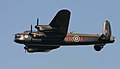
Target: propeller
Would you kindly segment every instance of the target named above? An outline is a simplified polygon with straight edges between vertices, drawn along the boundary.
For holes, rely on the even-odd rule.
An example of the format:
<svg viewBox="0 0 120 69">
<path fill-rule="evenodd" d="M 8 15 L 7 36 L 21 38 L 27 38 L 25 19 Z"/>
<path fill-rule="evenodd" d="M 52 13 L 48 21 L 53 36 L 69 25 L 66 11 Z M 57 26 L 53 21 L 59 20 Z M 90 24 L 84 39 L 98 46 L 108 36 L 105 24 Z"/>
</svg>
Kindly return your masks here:
<svg viewBox="0 0 120 69">
<path fill-rule="evenodd" d="M 37 18 L 37 25 L 36 26 L 40 25 L 39 24 L 39 18 Z"/>
<path fill-rule="evenodd" d="M 32 35 L 32 26 L 31 24 L 30 31 L 29 35 Z"/>
<path fill-rule="evenodd" d="M 25 54 L 27 50 L 27 49 L 26 45 L 24 48 L 25 50 Z"/>
<path fill-rule="evenodd" d="M 32 24 L 31 26 L 29 35 L 31 36 L 31 42 L 32 40 L 32 35 L 33 37 L 32 32 L 33 32 L 32 29 Z"/>
<path fill-rule="evenodd" d="M 32 33 L 32 24 L 30 28 L 30 33 Z"/>
<path fill-rule="evenodd" d="M 39 18 L 37 18 L 37 25 L 34 27 L 39 30 L 39 26 L 38 28 L 39 24 Z"/>
</svg>

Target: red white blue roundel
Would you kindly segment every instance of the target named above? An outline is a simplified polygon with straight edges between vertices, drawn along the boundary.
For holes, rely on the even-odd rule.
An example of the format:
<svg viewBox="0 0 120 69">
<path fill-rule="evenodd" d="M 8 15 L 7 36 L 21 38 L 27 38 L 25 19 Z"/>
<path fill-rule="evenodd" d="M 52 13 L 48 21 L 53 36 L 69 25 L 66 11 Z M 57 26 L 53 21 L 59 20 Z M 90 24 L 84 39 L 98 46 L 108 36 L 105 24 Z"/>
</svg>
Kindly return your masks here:
<svg viewBox="0 0 120 69">
<path fill-rule="evenodd" d="M 75 42 L 79 42 L 80 41 L 80 37 L 78 35 L 74 35 L 73 39 Z"/>
</svg>

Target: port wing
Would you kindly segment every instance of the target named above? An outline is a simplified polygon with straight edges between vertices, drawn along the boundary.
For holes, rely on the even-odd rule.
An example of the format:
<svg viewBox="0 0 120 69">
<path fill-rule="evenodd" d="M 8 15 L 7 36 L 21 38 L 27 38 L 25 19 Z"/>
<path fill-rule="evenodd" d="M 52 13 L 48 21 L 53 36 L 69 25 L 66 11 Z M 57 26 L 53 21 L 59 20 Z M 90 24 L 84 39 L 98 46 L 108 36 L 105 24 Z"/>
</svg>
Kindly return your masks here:
<svg viewBox="0 0 120 69">
<path fill-rule="evenodd" d="M 67 34 L 68 26 L 69 26 L 70 14 L 71 14 L 69 10 L 63 9 L 65 10 L 60 10 L 53 19 L 50 23 L 49 25 L 53 28 L 57 30 L 57 34 L 58 33 L 65 35 Z"/>
</svg>

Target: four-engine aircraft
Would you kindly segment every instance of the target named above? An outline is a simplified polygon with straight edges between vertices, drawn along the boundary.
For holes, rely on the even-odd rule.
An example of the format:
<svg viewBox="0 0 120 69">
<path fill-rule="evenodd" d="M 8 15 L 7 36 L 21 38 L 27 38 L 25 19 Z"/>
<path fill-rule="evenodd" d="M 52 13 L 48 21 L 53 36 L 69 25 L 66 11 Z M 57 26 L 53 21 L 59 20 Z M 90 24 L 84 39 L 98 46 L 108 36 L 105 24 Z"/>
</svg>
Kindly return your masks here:
<svg viewBox="0 0 120 69">
<path fill-rule="evenodd" d="M 25 45 L 24 49 L 28 51 L 27 52 L 31 53 L 36 52 L 48 52 L 54 49 L 56 49 L 60 47 L 60 46 L 81 45 L 94 45 L 94 49 L 97 51 L 99 51 L 103 48 L 105 44 L 109 43 L 113 43 L 115 41 L 113 36 L 111 34 L 111 29 L 109 21 L 107 19 L 104 23 L 103 32 L 102 34 L 85 34 L 71 33 L 67 33 L 68 29 L 69 23 L 71 12 L 69 10 L 65 9 L 61 10 L 60 10 L 53 19 L 50 23 L 49 25 L 39 25 L 39 20 L 37 17 L 37 25 L 34 27 L 38 30 L 36 31 L 32 31 L 32 24 L 31 26 L 31 30 L 20 33 L 15 34 L 15 39 L 13 40 L 17 43 L 23 44 Z"/>
</svg>

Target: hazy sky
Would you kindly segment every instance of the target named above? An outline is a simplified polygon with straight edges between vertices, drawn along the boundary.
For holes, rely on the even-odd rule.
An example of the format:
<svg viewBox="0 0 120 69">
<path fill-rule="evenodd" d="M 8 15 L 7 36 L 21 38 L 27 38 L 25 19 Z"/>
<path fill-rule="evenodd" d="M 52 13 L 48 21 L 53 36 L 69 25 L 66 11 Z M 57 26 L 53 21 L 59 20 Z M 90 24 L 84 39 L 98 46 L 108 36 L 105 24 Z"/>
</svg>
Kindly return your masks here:
<svg viewBox="0 0 120 69">
<path fill-rule="evenodd" d="M 0 45 L 0 69 L 119 69 L 120 67 L 120 0 L 30 0 L 0 0 Z M 97 52 L 93 49 L 92 45 L 90 46 L 82 46 L 82 45 L 77 47 L 71 46 L 73 47 L 60 47 L 60 48 L 47 53 L 32 53 L 34 54 L 25 53 L 24 49 L 24 45 L 18 44 L 13 41 L 14 39 L 14 34 L 19 32 L 23 32 L 24 30 L 28 30 L 30 29 L 30 25 L 36 25 L 36 18 L 40 18 L 41 25 L 42 24 L 48 24 L 59 10 L 64 9 L 64 8 L 69 9 L 72 13 L 69 27 L 69 31 L 73 31 L 79 33 L 86 33 L 101 34 L 102 32 L 103 23 L 107 18 L 111 23 L 112 29 L 112 33 L 116 38 L 116 40 L 114 44 L 107 44 L 101 52 Z"/>
</svg>

